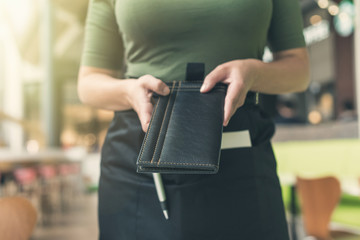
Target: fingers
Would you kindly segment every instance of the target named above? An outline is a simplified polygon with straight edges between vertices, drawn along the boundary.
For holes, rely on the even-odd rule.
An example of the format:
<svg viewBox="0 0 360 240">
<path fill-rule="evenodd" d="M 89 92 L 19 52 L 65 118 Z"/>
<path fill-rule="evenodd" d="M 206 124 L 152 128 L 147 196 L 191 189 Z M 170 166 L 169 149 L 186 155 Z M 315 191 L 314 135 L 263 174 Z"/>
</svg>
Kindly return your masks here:
<svg viewBox="0 0 360 240">
<path fill-rule="evenodd" d="M 141 123 L 142 129 L 146 133 L 150 122 L 153 108 L 153 104 L 149 101 L 150 102 L 143 102 L 145 103 L 141 104 L 139 110 L 136 112 L 138 112 L 138 116 Z"/>
<path fill-rule="evenodd" d="M 148 128 L 151 118 L 153 109 L 152 96 L 154 92 L 160 95 L 169 95 L 170 91 L 169 87 L 162 81 L 150 75 L 144 75 L 134 82 L 133 86 L 129 92 L 129 102 L 134 110 L 136 111 L 140 121 L 143 131 L 146 132 Z"/>
<path fill-rule="evenodd" d="M 224 113 L 224 120 L 223 125 L 226 126 L 228 125 L 230 119 L 237 109 L 243 105 L 246 97 L 246 91 L 242 84 L 237 82 L 233 82 L 228 86 L 227 93 L 225 98 Z"/>
<path fill-rule="evenodd" d="M 142 85 L 147 89 L 160 95 L 164 95 L 163 96 L 170 94 L 170 90 L 168 86 L 162 81 L 150 75 L 145 75 L 139 78 L 139 81 L 140 79 Z"/>
<path fill-rule="evenodd" d="M 140 84 L 146 92 L 145 96 L 140 98 L 143 100 L 139 100 L 138 111 L 137 111 L 141 124 L 143 131 L 146 132 L 148 128 L 151 119 L 153 107 L 152 98 L 151 99 L 153 92 L 164 96 L 169 94 L 170 90 L 168 86 L 162 81 L 150 75 L 145 75 L 141 77 L 138 80 Z"/>
<path fill-rule="evenodd" d="M 201 93 L 204 93 L 210 91 L 216 84 L 217 83 L 222 81 L 226 79 L 227 77 L 227 71 L 225 67 L 222 65 L 220 65 L 217 67 L 205 77 L 204 81 L 200 90 Z"/>
</svg>

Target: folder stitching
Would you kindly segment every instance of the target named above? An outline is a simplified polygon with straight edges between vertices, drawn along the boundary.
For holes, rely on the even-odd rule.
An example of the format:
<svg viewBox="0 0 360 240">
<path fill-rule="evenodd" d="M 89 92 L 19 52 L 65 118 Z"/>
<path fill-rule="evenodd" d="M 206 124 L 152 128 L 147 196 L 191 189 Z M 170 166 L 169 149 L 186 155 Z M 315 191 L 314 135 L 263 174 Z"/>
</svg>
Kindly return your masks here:
<svg viewBox="0 0 360 240">
<path fill-rule="evenodd" d="M 164 165 L 169 164 L 184 165 L 190 165 L 195 166 L 193 165 L 206 166 L 217 166 L 214 164 L 208 164 L 194 163 L 190 163 L 176 162 L 177 163 L 173 162 L 161 162 L 160 164 L 160 162 L 156 165 L 161 165 L 159 164 Z"/>
<path fill-rule="evenodd" d="M 149 124 L 149 128 L 146 134 L 146 137 L 144 141 L 143 147 L 142 147 L 139 159 L 139 162 L 145 162 L 147 161 L 142 161 L 142 158 L 143 154 L 146 144 L 146 143 L 148 139 L 148 137 L 150 134 L 149 135 L 151 128 L 153 119 L 151 119 L 151 122 Z M 159 105 L 160 99 L 158 99 L 158 100 L 155 107 L 154 114 L 155 115 Z"/>
<path fill-rule="evenodd" d="M 176 91 L 176 96 L 175 94 L 174 103 L 169 117 L 169 121 L 170 123 L 172 113 L 173 113 L 174 108 L 176 99 L 179 91 L 180 90 L 181 86 L 181 82 L 179 82 L 178 88 L 179 90 Z M 163 148 L 162 148 L 160 153 L 159 155 L 159 159 L 157 164 L 159 165 L 161 160 L 161 156 Z M 166 128 L 165 132 L 164 141 L 165 141 L 168 128 Z M 160 131 L 161 133 L 161 130 Z"/>
<path fill-rule="evenodd" d="M 202 161 L 198 161 L 192 162 L 186 157 L 176 156 L 176 159 L 167 159 L 164 155 L 164 159 L 162 159 L 162 153 L 165 153 L 164 145 L 166 140 L 168 143 L 168 133 L 172 129 L 167 129 L 170 125 L 170 121 L 174 121 L 174 116 L 175 112 L 174 107 L 178 109 L 175 105 L 176 100 L 179 96 L 179 92 L 187 92 L 191 93 L 199 92 L 200 88 L 203 83 L 202 81 L 195 82 L 189 82 L 175 81 L 175 83 L 165 82 L 171 89 L 171 93 L 168 100 L 164 99 L 161 95 L 152 114 L 157 114 L 157 118 L 151 118 L 157 121 L 151 121 L 150 124 L 155 126 L 149 126 L 143 145 L 150 145 L 141 149 L 141 153 L 136 164 L 140 163 L 137 167 L 137 172 L 177 172 L 176 169 L 181 173 L 188 171 L 194 173 L 216 173 L 219 168 L 219 158 L 217 162 L 205 163 Z M 211 92 L 218 92 L 215 95 L 226 92 L 226 84 L 216 84 Z M 155 147 L 148 147 L 153 145 L 156 139 Z M 152 157 L 151 159 L 144 159 Z"/>
<path fill-rule="evenodd" d="M 153 163 L 154 158 L 158 144 L 165 120 L 167 115 L 169 104 L 171 99 L 171 95 L 173 94 L 175 84 L 177 83 L 174 80 L 173 85 L 171 91 L 170 95 L 169 93 L 169 98 L 167 104 L 164 114 L 162 123 L 160 128 L 159 135 L 157 137 L 157 141 L 154 149 L 153 156 L 150 162 Z M 161 153 L 160 154 L 161 156 Z"/>
</svg>

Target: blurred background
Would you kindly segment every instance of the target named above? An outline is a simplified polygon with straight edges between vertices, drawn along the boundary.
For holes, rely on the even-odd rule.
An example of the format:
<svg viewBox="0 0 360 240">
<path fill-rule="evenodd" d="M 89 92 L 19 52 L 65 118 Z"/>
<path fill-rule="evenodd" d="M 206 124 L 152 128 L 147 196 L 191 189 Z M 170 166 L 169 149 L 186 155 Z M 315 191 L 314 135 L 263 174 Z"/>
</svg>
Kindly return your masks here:
<svg viewBox="0 0 360 240">
<path fill-rule="evenodd" d="M 88 0 L 0 0 L 0 199 L 20 195 L 30 200 L 36 211 L 38 219 L 30 239 L 97 239 L 96 195 L 99 176 L 100 151 L 108 125 L 113 116 L 112 112 L 97 109 L 81 104 L 77 95 L 77 76 L 82 48 Z M 360 102 L 360 0 L 299 0 L 304 21 L 304 34 L 309 52 L 311 68 L 311 85 L 305 93 L 278 95 L 261 95 L 262 108 L 275 119 L 277 132 L 274 138 L 274 148 L 278 161 L 278 166 L 292 239 L 302 239 L 308 235 L 326 235 L 340 229 L 344 234 L 335 235 L 341 239 L 360 239 L 360 151 L 358 114 Z M 330 195 L 338 191 L 331 206 L 328 193 L 315 190 L 312 184 L 323 189 L 330 189 L 334 185 L 336 190 L 331 190 Z M 308 215 L 304 209 L 314 208 L 321 212 L 314 216 Z M 264 61 L 272 61 L 272 53 L 267 49 L 264 55 Z M 319 197 L 309 198 L 315 193 L 308 190 L 319 192 Z M 318 230 L 314 223 L 324 222 Z M 330 205 L 326 210 L 321 210 L 323 205 Z"/>
</svg>

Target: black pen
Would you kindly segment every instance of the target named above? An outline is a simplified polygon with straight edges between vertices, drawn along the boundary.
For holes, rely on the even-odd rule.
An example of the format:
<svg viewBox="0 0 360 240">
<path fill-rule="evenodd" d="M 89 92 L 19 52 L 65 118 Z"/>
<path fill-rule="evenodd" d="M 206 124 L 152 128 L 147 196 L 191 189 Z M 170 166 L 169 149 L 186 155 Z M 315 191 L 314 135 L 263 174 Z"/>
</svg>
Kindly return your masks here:
<svg viewBox="0 0 360 240">
<path fill-rule="evenodd" d="M 155 185 L 155 186 L 159 200 L 161 207 L 163 211 L 164 215 L 166 219 L 169 219 L 167 207 L 166 200 L 166 196 L 165 191 L 160 173 L 153 173 L 153 177 Z"/>
</svg>

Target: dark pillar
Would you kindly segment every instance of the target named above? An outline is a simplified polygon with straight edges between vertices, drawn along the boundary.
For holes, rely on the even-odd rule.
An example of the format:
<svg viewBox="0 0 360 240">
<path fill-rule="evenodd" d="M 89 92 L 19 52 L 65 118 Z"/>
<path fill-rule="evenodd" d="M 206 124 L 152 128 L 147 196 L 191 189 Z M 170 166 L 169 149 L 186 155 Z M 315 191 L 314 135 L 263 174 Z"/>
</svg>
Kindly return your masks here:
<svg viewBox="0 0 360 240">
<path fill-rule="evenodd" d="M 335 113 L 337 117 L 344 109 L 344 103 L 348 101 L 352 102 L 355 106 L 355 80 L 354 57 L 354 34 L 352 34 L 348 37 L 341 37 L 334 30 L 335 38 L 335 50 L 334 48 L 335 54 L 335 72 L 336 76 L 335 85 L 335 99 L 336 97 L 335 106 Z M 342 0 L 336 0 L 337 4 Z"/>
</svg>

